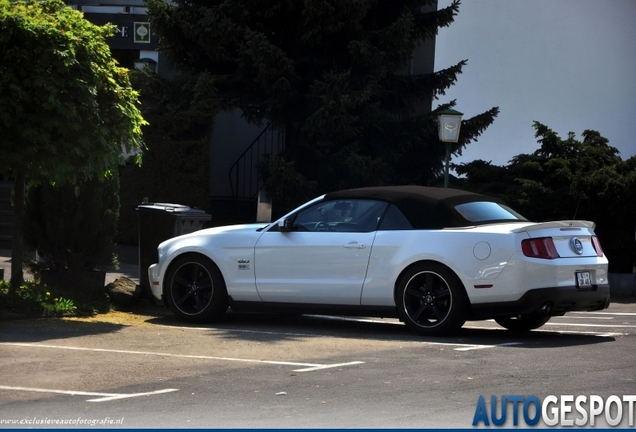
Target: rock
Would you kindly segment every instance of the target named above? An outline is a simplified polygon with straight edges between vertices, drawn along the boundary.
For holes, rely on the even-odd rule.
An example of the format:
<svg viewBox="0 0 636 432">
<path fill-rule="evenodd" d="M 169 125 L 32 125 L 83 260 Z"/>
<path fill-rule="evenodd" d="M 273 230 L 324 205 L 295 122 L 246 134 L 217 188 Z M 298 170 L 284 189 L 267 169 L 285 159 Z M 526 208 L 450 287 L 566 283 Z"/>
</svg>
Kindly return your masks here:
<svg viewBox="0 0 636 432">
<path fill-rule="evenodd" d="M 111 302 L 114 306 L 127 307 L 132 305 L 141 295 L 141 287 L 136 284 L 135 282 L 128 278 L 123 276 L 118 278 L 113 282 L 108 284 L 105 288 Z"/>
</svg>

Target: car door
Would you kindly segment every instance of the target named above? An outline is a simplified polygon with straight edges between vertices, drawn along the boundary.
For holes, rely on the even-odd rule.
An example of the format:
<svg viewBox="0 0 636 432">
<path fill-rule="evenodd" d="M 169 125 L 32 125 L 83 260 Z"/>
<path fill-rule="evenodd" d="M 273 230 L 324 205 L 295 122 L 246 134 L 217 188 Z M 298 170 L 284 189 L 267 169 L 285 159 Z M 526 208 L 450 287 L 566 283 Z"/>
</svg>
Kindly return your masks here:
<svg viewBox="0 0 636 432">
<path fill-rule="evenodd" d="M 258 293 L 262 300 L 268 302 L 359 305 L 363 285 L 378 221 L 386 206 L 384 202 L 369 200 L 341 200 L 328 202 L 320 202 L 302 210 L 288 219 L 291 225 L 284 232 L 276 226 L 262 235 L 255 247 L 254 269 Z"/>
</svg>

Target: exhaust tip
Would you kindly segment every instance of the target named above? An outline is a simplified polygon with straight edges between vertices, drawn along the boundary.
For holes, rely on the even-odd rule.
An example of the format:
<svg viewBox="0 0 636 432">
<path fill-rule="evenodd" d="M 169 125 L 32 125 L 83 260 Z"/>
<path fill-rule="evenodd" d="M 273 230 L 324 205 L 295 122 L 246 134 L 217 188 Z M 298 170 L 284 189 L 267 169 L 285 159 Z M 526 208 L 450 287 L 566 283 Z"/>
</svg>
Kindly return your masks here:
<svg viewBox="0 0 636 432">
<path fill-rule="evenodd" d="M 548 302 L 545 302 L 539 309 L 540 312 L 545 315 L 550 315 L 551 312 L 553 307 L 552 302 Z"/>
</svg>

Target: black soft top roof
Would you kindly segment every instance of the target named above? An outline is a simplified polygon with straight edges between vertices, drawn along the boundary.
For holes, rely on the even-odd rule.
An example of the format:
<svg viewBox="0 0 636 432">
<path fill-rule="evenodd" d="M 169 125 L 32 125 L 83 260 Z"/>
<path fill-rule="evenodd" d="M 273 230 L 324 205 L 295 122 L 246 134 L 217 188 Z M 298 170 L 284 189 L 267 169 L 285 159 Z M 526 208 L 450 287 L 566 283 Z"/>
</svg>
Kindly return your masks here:
<svg viewBox="0 0 636 432">
<path fill-rule="evenodd" d="M 325 200 L 356 199 L 375 199 L 389 202 L 397 207 L 409 221 L 414 229 L 436 229 L 448 227 L 459 227 L 476 224 L 466 220 L 454 209 L 456 205 L 469 202 L 484 201 L 505 204 L 501 199 L 458 189 L 417 186 L 403 186 L 370 187 L 344 190 L 326 194 Z"/>
</svg>

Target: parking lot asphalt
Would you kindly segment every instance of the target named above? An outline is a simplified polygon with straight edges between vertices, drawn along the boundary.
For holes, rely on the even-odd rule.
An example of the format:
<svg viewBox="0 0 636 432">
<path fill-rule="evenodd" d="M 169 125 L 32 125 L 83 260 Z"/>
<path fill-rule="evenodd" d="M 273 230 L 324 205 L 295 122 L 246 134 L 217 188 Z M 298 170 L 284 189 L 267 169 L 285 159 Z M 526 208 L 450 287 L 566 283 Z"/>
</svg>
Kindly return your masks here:
<svg viewBox="0 0 636 432">
<path fill-rule="evenodd" d="M 551 395 L 633 395 L 635 363 L 633 351 L 636 322 L 635 304 L 615 304 L 606 311 L 567 314 L 550 322 L 546 327 L 523 335 L 505 331 L 492 322 L 471 322 L 453 337 L 426 338 L 415 335 L 394 320 L 347 317 L 304 316 L 292 317 L 263 314 L 229 314 L 223 322 L 201 325 L 185 324 L 171 315 L 111 314 L 55 320 L 45 319 L 0 321 L 0 420 L 47 419 L 65 421 L 70 419 L 117 420 L 126 428 L 318 428 L 412 428 L 471 427 L 480 394 L 490 403 L 490 395 L 536 395 L 541 398 Z M 599 426 L 606 417 L 597 416 Z"/>
</svg>

